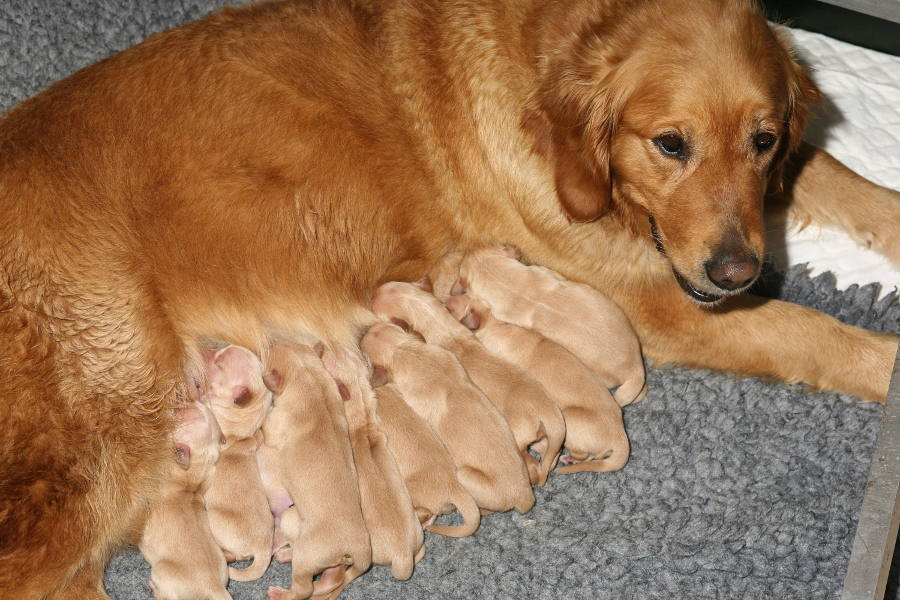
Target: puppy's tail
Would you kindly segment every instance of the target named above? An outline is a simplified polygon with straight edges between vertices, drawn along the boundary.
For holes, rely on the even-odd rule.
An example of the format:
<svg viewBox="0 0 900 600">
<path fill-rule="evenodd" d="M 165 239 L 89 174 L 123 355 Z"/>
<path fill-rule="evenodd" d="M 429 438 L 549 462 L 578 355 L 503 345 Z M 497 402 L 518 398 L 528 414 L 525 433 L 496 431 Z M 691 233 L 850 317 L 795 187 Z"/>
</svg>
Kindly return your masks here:
<svg viewBox="0 0 900 600">
<path fill-rule="evenodd" d="M 620 385 L 613 395 L 614 398 L 619 406 L 625 406 L 640 401 L 646 394 L 647 390 L 645 373 L 642 366 L 639 374 L 633 376 Z"/>
<path fill-rule="evenodd" d="M 547 445 L 541 457 L 540 468 L 540 479 L 538 484 L 542 486 L 545 484 L 550 472 L 555 466 L 562 451 L 565 439 L 566 431 L 565 423 L 561 412 L 557 409 L 558 418 L 555 423 L 550 423 L 549 432 L 542 421 L 540 426 L 547 440 Z"/>
<path fill-rule="evenodd" d="M 243 569 L 239 569 L 229 566 L 229 578 L 233 580 L 242 582 L 255 580 L 260 578 L 266 572 L 271 560 L 271 550 L 265 551 L 258 550 L 252 554 L 254 555 L 253 563 L 248 567 Z"/>
<path fill-rule="evenodd" d="M 481 515 L 480 510 L 472 496 L 467 491 L 460 489 L 460 496 L 453 502 L 464 521 L 463 525 L 456 526 L 434 525 L 429 525 L 424 528 L 430 532 L 452 537 L 465 537 L 471 535 L 479 528 Z"/>
<path fill-rule="evenodd" d="M 223 587 L 222 588 L 216 589 L 209 591 L 207 597 L 211 600 L 233 600 L 233 599 L 229 592 Z"/>
<path fill-rule="evenodd" d="M 592 471 L 596 473 L 609 473 L 613 471 L 617 471 L 624 467 L 625 463 L 621 461 L 615 461 L 598 459 L 596 460 L 587 460 L 582 463 L 578 463 L 557 468 L 556 472 L 565 475 L 572 473 L 580 473 L 584 471 Z"/>
</svg>

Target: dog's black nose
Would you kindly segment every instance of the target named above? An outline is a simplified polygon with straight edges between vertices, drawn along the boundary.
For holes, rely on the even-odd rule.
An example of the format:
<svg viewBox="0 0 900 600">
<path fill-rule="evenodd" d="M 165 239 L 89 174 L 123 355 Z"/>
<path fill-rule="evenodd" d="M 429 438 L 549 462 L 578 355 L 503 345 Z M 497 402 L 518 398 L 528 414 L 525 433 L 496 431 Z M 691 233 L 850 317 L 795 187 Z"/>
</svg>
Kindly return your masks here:
<svg viewBox="0 0 900 600">
<path fill-rule="evenodd" d="M 744 254 L 740 255 L 726 254 L 714 258 L 704 263 L 709 280 L 719 288 L 730 291 L 741 288 L 749 284 L 758 275 L 760 264 L 758 258 L 751 254 Z"/>
</svg>

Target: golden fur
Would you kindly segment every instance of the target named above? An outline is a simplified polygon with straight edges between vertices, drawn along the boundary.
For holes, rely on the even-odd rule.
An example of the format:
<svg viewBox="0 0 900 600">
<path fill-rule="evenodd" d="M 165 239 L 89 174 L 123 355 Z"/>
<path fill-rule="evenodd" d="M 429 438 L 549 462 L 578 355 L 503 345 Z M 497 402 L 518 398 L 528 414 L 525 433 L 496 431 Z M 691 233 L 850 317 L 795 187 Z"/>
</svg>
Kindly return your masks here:
<svg viewBox="0 0 900 600">
<path fill-rule="evenodd" d="M 273 518 L 257 466 L 256 452 L 262 437 L 260 428 L 271 407 L 272 393 L 264 386 L 262 365 L 257 357 L 247 349 L 237 346 L 228 346 L 217 351 L 207 353 L 206 385 L 200 399 L 209 405 L 218 423 L 225 441 L 203 497 L 212 536 L 222 549 L 228 561 L 254 559 L 252 565 L 246 569 L 229 568 L 229 578 L 239 581 L 248 581 L 260 578 L 269 566 L 273 541 Z"/>
<path fill-rule="evenodd" d="M 345 571 L 365 572 L 371 565 L 372 549 L 362 510 L 360 494 L 343 404 L 346 398 L 346 388 L 336 385 L 312 347 L 291 343 L 279 343 L 272 348 L 267 365 L 266 383 L 276 395 L 273 408 L 262 425 L 263 441 L 256 453 L 260 474 L 273 514 L 282 519 L 281 525 L 291 545 L 292 576 L 290 589 L 271 587 L 269 591 L 270 600 L 292 600 L 327 594 L 342 584 Z M 294 504 L 290 509 L 293 525 L 289 525 L 281 509 L 290 502 Z"/>
<path fill-rule="evenodd" d="M 356 347 L 325 351 L 322 358 L 325 366 L 335 379 L 347 388 L 348 396 L 344 403 L 354 461 L 359 483 L 362 511 L 371 542 L 373 564 L 390 566 L 392 575 L 397 579 L 406 580 L 412 575 L 414 566 L 425 554 L 423 530 L 414 512 L 413 504 L 397 465 L 387 448 L 387 438 L 376 423 L 376 398 L 369 381 L 370 370 Z M 335 598 L 345 586 L 363 572 L 351 566 L 344 575 L 343 585 L 331 593 Z"/>
<path fill-rule="evenodd" d="M 434 295 L 414 284 L 402 282 L 388 282 L 376 291 L 372 304 L 373 310 L 378 316 L 389 320 L 398 319 L 424 337 L 427 343 L 440 346 L 452 352 L 471 380 L 503 416 L 512 432 L 532 484 L 544 485 L 562 450 L 566 432 L 565 422 L 559 409 L 550 399 L 540 383 L 520 367 L 488 352 L 468 329 L 457 321 Z M 541 458 L 539 462 L 528 450 L 535 450 Z"/>
<path fill-rule="evenodd" d="M 209 476 L 215 470 L 220 451 L 222 434 L 211 411 L 204 404 L 197 404 L 195 408 L 185 408 L 182 413 L 183 417 L 173 435 L 178 450 L 167 463 L 167 476 L 161 485 L 160 500 L 151 511 L 142 533 L 139 548 L 152 567 L 149 583 L 156 600 L 174 600 L 180 598 L 203 597 L 215 600 L 232 600 L 226 589 L 228 578 L 225 558 L 210 529 L 202 496 L 209 485 Z"/>
<path fill-rule="evenodd" d="M 360 345 L 375 368 L 384 369 L 407 403 L 436 433 L 454 460 L 457 479 L 473 497 L 482 511 L 501 512 L 513 509 L 522 514 L 531 509 L 535 501 L 526 466 L 520 455 L 510 427 L 500 412 L 470 379 L 460 363 L 451 352 L 437 345 L 428 344 L 397 326 L 389 323 L 377 323 L 366 332 Z"/>
<path fill-rule="evenodd" d="M 755 8 L 742 0 L 571 0 L 459 0 L 312 0 L 268 3 L 227 11 L 163 34 L 77 73 L 10 111 L 0 122 L 0 396 L 4 398 L 0 416 L 0 594 L 26 598 L 106 598 L 96 582 L 110 551 L 133 536 L 154 499 L 169 450 L 173 407 L 188 397 L 201 372 L 200 344 L 216 339 L 245 346 L 264 357 L 270 339 L 354 343 L 371 293 L 384 281 L 419 279 L 449 250 L 491 243 L 514 243 L 528 260 L 605 291 L 630 316 L 645 352 L 657 363 L 674 362 L 777 378 L 884 400 L 898 337 L 859 330 L 808 309 L 730 292 L 715 306 L 692 302 L 672 276 L 673 265 L 698 293 L 719 294 L 703 272 L 708 260 L 738 255 L 745 264 L 762 253 L 761 197 L 765 189 L 781 190 L 800 218 L 840 224 L 900 264 L 900 203 L 897 193 L 871 185 L 812 148 L 788 170 L 783 161 L 797 145 L 814 87 Z M 658 139 L 676 131 L 692 148 L 682 161 L 661 155 Z M 762 131 L 778 136 L 775 148 L 758 154 L 751 142 Z M 647 223 L 652 213 L 667 255 L 656 252 Z"/>
<path fill-rule="evenodd" d="M 476 332 L 477 338 L 488 351 L 524 369 L 543 386 L 547 394 L 562 412 L 565 422 L 565 447 L 569 453 L 560 460 L 567 465 L 556 470 L 564 474 L 588 470 L 597 471 L 615 471 L 624 467 L 630 455 L 630 445 L 624 426 L 622 410 L 603 382 L 574 355 L 561 345 L 530 329 L 497 319 L 488 306 L 479 300 L 465 295 L 455 295 L 447 299 L 446 305 L 451 314 Z"/>
<path fill-rule="evenodd" d="M 387 436 L 388 447 L 404 479 L 417 517 L 428 531 L 454 537 L 464 537 L 472 534 L 479 528 L 481 516 L 477 505 L 471 495 L 459 482 L 456 476 L 456 467 L 446 448 L 432 429 L 405 402 L 396 384 L 388 383 L 376 388 L 378 421 Z M 457 509 L 464 524 L 456 526 L 433 525 L 434 518 Z"/>
</svg>

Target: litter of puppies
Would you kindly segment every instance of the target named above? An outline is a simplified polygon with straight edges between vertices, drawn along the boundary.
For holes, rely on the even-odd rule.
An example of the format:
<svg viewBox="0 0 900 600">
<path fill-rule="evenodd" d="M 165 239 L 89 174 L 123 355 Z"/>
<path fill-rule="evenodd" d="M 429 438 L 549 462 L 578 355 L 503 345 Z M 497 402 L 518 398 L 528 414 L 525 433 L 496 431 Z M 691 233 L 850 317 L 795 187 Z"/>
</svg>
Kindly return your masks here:
<svg viewBox="0 0 900 600">
<path fill-rule="evenodd" d="M 332 599 L 374 564 L 389 566 L 394 577 L 407 580 L 426 551 L 423 530 L 458 538 L 475 533 L 484 514 L 512 510 L 525 513 L 535 504 L 532 484 L 543 485 L 558 462 L 557 473 L 619 470 L 630 454 L 620 406 L 641 399 L 646 390 L 640 347 L 628 322 L 612 302 L 548 270 L 523 265 L 513 248 L 485 248 L 465 256 L 448 255 L 434 281 L 384 283 L 371 300 L 377 318 L 356 347 L 313 347 L 286 340 L 274 341 L 264 362 L 247 349 L 234 345 L 204 350 L 206 373 L 193 405 L 180 409 L 173 445 L 174 457 L 163 485 L 163 500 L 147 521 L 140 547 L 151 566 L 150 585 L 156 598 L 228 598 L 227 578 L 245 581 L 262 577 L 272 558 L 292 565 L 291 589 L 269 587 L 269 600 Z M 437 517 L 457 510 L 461 517 L 460 525 L 434 524 Z M 253 559 L 245 570 L 227 566 L 228 561 Z M 563 316 L 569 310 L 578 313 L 577 328 Z"/>
</svg>

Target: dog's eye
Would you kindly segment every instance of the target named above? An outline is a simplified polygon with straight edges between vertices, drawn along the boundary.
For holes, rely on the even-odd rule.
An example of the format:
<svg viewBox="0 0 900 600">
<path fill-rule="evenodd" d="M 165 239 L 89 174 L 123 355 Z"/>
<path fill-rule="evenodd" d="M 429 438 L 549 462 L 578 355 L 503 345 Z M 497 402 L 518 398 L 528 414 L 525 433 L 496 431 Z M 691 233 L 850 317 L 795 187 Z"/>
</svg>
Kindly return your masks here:
<svg viewBox="0 0 900 600">
<path fill-rule="evenodd" d="M 763 153 L 771 149 L 775 145 L 777 138 L 774 134 L 765 132 L 755 135 L 754 143 L 758 153 Z"/>
<path fill-rule="evenodd" d="M 654 144 L 657 146 L 661 153 L 667 156 L 683 160 L 687 154 L 685 142 L 680 136 L 673 134 L 667 134 L 653 139 Z"/>
</svg>

